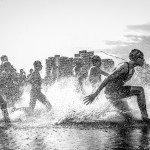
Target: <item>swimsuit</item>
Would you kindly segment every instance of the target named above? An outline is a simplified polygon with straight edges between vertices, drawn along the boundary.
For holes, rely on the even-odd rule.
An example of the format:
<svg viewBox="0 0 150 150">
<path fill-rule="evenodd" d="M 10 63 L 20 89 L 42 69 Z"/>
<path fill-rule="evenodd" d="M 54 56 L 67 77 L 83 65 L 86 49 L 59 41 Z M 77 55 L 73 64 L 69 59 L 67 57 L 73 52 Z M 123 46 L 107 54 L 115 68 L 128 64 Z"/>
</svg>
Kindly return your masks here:
<svg viewBox="0 0 150 150">
<path fill-rule="evenodd" d="M 124 85 L 126 82 L 127 80 L 128 82 L 129 78 L 130 80 L 133 74 L 133 71 L 130 76 L 129 69 L 129 64 L 130 63 L 126 62 L 128 65 L 128 72 L 126 73 L 121 74 L 119 77 L 117 77 L 108 83 L 105 88 L 105 93 L 107 97 L 107 98 L 114 99 L 119 99 L 127 97 L 130 95 L 131 86 L 124 86 Z"/>
</svg>

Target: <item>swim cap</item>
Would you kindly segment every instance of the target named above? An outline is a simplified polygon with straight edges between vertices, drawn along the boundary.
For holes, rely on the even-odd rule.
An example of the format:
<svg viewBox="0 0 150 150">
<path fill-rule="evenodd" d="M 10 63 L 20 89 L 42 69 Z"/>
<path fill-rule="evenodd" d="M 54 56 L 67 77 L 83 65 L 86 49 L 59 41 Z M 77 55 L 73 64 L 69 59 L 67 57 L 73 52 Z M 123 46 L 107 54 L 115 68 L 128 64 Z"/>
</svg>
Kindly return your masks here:
<svg viewBox="0 0 150 150">
<path fill-rule="evenodd" d="M 33 72 L 33 69 L 32 68 L 28 71 Z"/>
<path fill-rule="evenodd" d="M 101 61 L 101 59 L 98 55 L 94 55 L 91 60 L 93 64 L 93 65 L 98 61 L 102 62 Z"/>
<path fill-rule="evenodd" d="M 40 67 L 38 66 L 42 66 L 41 62 L 37 60 L 38 61 L 33 62 L 35 63 L 33 64 L 35 68 Z"/>
<path fill-rule="evenodd" d="M 6 55 L 2 55 L 1 57 L 1 61 L 8 61 L 8 57 Z"/>
<path fill-rule="evenodd" d="M 131 52 L 129 54 L 129 59 L 132 61 L 137 61 L 138 58 L 142 58 L 143 60 L 144 56 L 143 52 L 141 52 L 141 51 L 137 49 L 135 49 L 131 50 Z"/>
</svg>

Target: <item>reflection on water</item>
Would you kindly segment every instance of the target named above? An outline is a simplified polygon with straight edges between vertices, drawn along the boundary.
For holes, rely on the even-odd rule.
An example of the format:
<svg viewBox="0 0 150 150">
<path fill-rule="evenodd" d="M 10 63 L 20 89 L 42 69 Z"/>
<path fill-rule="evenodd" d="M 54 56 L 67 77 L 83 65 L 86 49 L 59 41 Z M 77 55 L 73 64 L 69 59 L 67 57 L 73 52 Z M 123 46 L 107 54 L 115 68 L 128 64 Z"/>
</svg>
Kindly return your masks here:
<svg viewBox="0 0 150 150">
<path fill-rule="evenodd" d="M 104 125 L 96 126 L 81 126 L 83 125 L 77 126 L 62 126 L 58 125 L 60 126 L 53 125 L 55 126 L 37 127 L 31 127 L 21 128 L 16 126 L 8 128 L 8 129 L 1 128 L 0 131 L 0 149 L 3 150 L 29 150 L 27 149 L 34 150 L 49 150 L 47 149 L 56 150 L 103 150 L 109 149 L 107 150 L 116 149 L 128 150 L 141 149 L 149 149 L 150 147 L 150 128 L 147 126 L 136 126 L 138 127 L 122 126 L 119 125 L 115 126 L 102 126 Z"/>
</svg>

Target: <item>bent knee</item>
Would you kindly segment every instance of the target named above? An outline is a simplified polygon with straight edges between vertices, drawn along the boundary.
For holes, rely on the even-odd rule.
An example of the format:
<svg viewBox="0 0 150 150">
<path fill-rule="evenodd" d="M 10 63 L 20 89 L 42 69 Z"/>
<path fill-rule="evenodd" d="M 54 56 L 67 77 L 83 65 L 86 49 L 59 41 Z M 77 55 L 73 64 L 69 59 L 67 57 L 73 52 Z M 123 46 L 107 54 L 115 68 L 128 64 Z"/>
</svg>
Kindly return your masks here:
<svg viewBox="0 0 150 150">
<path fill-rule="evenodd" d="M 143 94 L 144 92 L 144 88 L 139 86 L 135 86 L 131 88 L 131 91 L 135 92 L 135 94 Z"/>
</svg>

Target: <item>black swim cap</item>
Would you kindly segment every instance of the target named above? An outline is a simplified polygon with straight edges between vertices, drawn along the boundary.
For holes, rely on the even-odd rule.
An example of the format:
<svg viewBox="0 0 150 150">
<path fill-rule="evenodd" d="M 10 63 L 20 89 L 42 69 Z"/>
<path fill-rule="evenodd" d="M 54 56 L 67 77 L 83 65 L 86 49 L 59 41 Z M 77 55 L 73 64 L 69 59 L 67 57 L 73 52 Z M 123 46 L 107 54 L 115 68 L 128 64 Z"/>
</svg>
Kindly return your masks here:
<svg viewBox="0 0 150 150">
<path fill-rule="evenodd" d="M 41 62 L 37 60 L 38 61 L 33 62 L 35 63 L 33 64 L 35 68 L 40 67 L 38 66 L 42 66 Z"/>
<path fill-rule="evenodd" d="M 101 59 L 98 55 L 94 55 L 91 60 L 93 64 L 93 65 L 98 61 L 102 62 L 101 61 Z"/>
<path fill-rule="evenodd" d="M 8 57 L 6 55 L 2 55 L 1 58 L 2 61 L 8 61 Z"/>
<path fill-rule="evenodd" d="M 141 52 L 141 51 L 137 49 L 135 49 L 131 50 L 131 52 L 129 54 L 129 59 L 132 61 L 137 61 L 138 58 L 142 58 L 143 60 L 144 56 L 143 52 Z"/>
<path fill-rule="evenodd" d="M 33 72 L 33 69 L 32 68 L 28 71 Z"/>
</svg>

